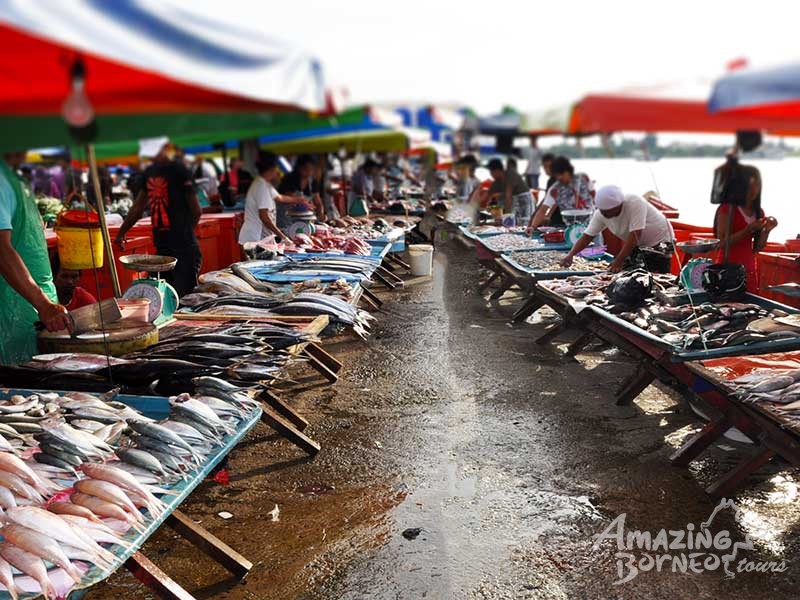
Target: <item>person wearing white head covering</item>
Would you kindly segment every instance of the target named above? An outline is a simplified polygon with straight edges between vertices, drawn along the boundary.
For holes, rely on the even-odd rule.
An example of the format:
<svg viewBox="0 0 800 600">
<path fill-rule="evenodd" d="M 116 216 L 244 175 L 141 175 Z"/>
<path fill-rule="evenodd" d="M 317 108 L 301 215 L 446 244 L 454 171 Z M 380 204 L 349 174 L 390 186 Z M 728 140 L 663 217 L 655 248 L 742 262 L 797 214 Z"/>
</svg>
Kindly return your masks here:
<svg viewBox="0 0 800 600">
<path fill-rule="evenodd" d="M 651 204 L 636 194 L 625 194 L 618 186 L 608 185 L 599 190 L 595 199 L 596 210 L 581 237 L 561 262 L 565 266 L 571 265 L 574 256 L 586 248 L 591 242 L 593 238 L 607 229 L 623 241 L 623 246 L 608 269 L 612 272 L 619 272 L 628 258 L 637 253 L 643 248 L 652 249 L 663 258 L 668 258 L 672 251 L 674 233 L 671 225 L 664 215 Z M 650 265 L 646 254 L 643 261 L 653 271 L 669 271 L 668 260 L 653 261 Z"/>
</svg>

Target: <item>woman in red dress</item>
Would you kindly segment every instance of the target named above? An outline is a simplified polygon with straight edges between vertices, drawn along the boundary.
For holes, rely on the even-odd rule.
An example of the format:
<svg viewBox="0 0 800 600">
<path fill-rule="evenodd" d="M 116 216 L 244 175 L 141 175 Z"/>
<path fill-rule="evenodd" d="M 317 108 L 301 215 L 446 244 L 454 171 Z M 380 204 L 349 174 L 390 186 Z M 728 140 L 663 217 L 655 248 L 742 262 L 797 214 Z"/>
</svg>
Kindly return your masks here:
<svg viewBox="0 0 800 600">
<path fill-rule="evenodd" d="M 742 264 L 747 272 L 747 290 L 752 293 L 758 293 L 759 287 L 756 254 L 766 246 L 769 234 L 778 224 L 774 217 L 766 217 L 761 207 L 761 190 L 762 186 L 760 172 L 754 166 L 742 165 L 741 169 L 750 176 L 749 187 L 745 205 L 739 206 L 724 204 L 718 208 L 715 217 L 715 236 L 722 241 L 717 258 L 718 263 L 724 262 L 724 249 L 730 212 L 733 211 L 729 240 L 728 262 Z"/>
</svg>

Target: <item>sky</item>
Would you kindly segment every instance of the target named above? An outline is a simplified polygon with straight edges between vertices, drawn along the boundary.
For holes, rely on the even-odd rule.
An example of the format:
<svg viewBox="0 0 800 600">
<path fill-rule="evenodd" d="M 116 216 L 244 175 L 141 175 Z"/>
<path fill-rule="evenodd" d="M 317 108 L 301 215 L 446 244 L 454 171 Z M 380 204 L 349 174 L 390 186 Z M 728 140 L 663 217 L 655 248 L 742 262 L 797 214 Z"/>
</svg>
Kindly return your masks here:
<svg viewBox="0 0 800 600">
<path fill-rule="evenodd" d="M 485 115 L 507 104 L 526 111 L 568 103 L 589 92 L 609 91 L 631 86 L 716 78 L 731 60 L 746 56 L 753 65 L 769 65 L 797 59 L 797 8 L 794 2 L 718 0 L 622 1 L 526 1 L 456 2 L 449 0 L 404 0 L 400 2 L 353 0 L 307 0 L 277 3 L 254 0 L 196 0 L 192 3 L 223 19 L 247 17 L 250 24 L 310 50 L 323 61 L 330 84 L 347 87 L 352 103 L 374 103 L 400 101 L 453 102 L 468 106 Z"/>
</svg>

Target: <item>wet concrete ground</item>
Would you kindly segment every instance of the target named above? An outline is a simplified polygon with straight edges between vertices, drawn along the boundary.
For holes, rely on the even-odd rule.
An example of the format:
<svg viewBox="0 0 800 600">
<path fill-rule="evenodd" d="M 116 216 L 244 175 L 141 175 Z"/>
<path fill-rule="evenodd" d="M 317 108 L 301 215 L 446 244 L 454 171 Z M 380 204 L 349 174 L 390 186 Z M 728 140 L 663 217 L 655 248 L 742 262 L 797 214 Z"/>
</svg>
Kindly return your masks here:
<svg viewBox="0 0 800 600">
<path fill-rule="evenodd" d="M 324 446 L 314 461 L 261 426 L 231 455 L 231 483 L 226 487 L 207 481 L 184 503 L 183 510 L 257 564 L 243 584 L 230 580 L 223 570 L 163 527 L 144 548 L 144 553 L 199 598 L 253 599 L 558 598 L 797 598 L 798 505 L 796 479 L 778 465 L 766 470 L 735 499 L 739 510 L 723 509 L 712 525 L 713 531 L 728 530 L 733 541 L 752 540 L 753 550 L 740 551 L 738 557 L 754 561 L 787 561 L 785 573 L 740 573 L 732 580 L 718 570 L 689 573 L 646 572 L 619 586 L 612 541 L 593 549 L 593 538 L 624 512 L 628 530 L 684 530 L 708 518 L 715 506 L 702 489 L 741 459 L 747 447 L 726 440 L 687 470 L 671 467 L 667 457 L 700 423 L 677 392 L 651 385 L 632 407 L 615 407 L 611 391 L 634 366 L 614 350 L 598 349 L 571 360 L 533 341 L 552 316 L 544 314 L 513 328 L 507 324 L 518 297 L 490 304 L 476 293 L 479 271 L 473 253 L 451 239 L 436 252 L 434 279 L 410 280 L 405 289 L 384 295 L 386 303 L 368 342 L 345 339 L 326 345 L 346 366 L 335 387 L 305 380 L 298 394 L 283 394 L 312 422 L 308 432 Z M 154 596 L 123 571 L 86 598 L 142 599 Z M 412 527 L 422 529 L 411 541 L 401 534 Z M 227 510 L 235 516 L 225 522 L 216 514 Z M 269 513 L 278 505 L 278 521 Z"/>
</svg>

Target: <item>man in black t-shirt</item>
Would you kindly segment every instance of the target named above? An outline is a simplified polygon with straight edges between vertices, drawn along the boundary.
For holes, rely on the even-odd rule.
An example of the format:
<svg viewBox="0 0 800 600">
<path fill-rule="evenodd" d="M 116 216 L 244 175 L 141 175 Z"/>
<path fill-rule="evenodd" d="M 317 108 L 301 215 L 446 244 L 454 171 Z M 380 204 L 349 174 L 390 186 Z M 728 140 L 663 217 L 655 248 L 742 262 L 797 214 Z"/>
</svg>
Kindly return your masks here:
<svg viewBox="0 0 800 600">
<path fill-rule="evenodd" d="M 164 274 L 166 279 L 176 290 L 180 296 L 190 293 L 197 284 L 197 277 L 201 264 L 202 256 L 195 232 L 202 212 L 194 190 L 190 173 L 183 164 L 173 159 L 171 146 L 167 143 L 159 152 L 154 161 L 144 172 L 144 188 L 139 193 L 116 237 L 116 243 L 121 246 L 124 241 L 125 234 L 144 214 L 145 209 L 149 210 L 152 225 L 154 242 L 157 254 L 178 258 L 175 269 Z"/>
</svg>

